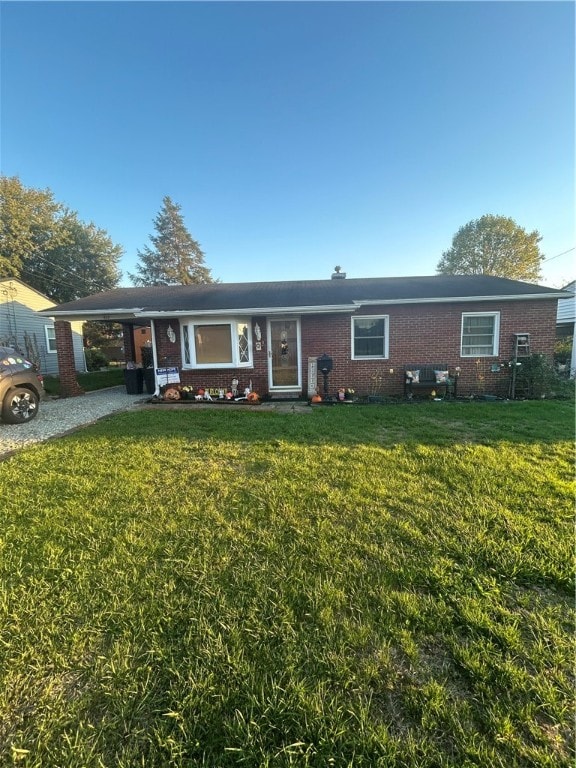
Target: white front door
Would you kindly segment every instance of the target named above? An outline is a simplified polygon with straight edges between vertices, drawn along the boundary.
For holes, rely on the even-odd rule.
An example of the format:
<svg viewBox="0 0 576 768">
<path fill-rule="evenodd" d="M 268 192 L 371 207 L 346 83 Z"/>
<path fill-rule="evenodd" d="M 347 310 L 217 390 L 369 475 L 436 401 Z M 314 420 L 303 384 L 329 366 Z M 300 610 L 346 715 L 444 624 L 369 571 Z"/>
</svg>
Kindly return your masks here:
<svg viewBox="0 0 576 768">
<path fill-rule="evenodd" d="M 298 318 L 274 319 L 268 321 L 268 365 L 269 387 L 271 392 L 295 392 L 301 390 L 300 328 L 300 322 Z"/>
</svg>

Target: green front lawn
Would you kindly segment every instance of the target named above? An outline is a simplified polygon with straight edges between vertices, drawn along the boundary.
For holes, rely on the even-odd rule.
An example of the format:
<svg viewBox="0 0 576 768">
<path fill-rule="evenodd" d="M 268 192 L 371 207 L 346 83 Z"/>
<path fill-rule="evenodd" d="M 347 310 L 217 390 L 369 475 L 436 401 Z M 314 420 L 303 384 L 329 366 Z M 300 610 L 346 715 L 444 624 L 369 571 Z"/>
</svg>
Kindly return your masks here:
<svg viewBox="0 0 576 768">
<path fill-rule="evenodd" d="M 281 414 L 262 407 L 147 409 L 115 416 L 65 438 L 22 451 L 0 465 L 0 764 L 55 768 L 156 768 L 299 766 L 367 768 L 566 767 L 573 765 L 574 690 L 573 685 L 573 404 L 565 402 L 527 402 L 318 407 Z"/>
</svg>

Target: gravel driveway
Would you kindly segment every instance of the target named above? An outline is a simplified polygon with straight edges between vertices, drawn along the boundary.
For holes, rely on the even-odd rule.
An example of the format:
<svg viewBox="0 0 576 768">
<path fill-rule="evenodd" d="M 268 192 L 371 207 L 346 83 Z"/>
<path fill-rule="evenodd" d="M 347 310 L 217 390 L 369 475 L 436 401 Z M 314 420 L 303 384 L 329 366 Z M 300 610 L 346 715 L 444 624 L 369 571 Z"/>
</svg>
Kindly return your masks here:
<svg viewBox="0 0 576 768">
<path fill-rule="evenodd" d="M 41 402 L 38 416 L 28 424 L 11 425 L 0 422 L 0 459 L 17 449 L 60 435 L 81 426 L 92 423 L 109 414 L 128 409 L 146 401 L 150 396 L 145 394 L 133 395 L 126 394 L 124 385 L 84 394 L 77 397 L 62 399 L 46 399 Z"/>
</svg>

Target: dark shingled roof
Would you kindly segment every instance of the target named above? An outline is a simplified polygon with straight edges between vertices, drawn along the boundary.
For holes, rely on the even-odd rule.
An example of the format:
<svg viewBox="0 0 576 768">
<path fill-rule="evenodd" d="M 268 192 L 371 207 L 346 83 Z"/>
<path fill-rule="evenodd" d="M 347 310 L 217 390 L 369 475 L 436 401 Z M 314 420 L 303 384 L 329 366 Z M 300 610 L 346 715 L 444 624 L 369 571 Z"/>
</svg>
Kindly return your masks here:
<svg viewBox="0 0 576 768">
<path fill-rule="evenodd" d="M 230 283 L 121 288 L 93 295 L 60 305 L 44 312 L 49 314 L 115 313 L 124 310 L 141 313 L 172 312 L 204 312 L 284 308 L 296 310 L 307 307 L 343 307 L 366 301 L 373 303 L 431 301 L 459 299 L 516 297 L 565 298 L 566 294 L 559 290 L 504 278 L 488 276 L 438 276 L 381 278 L 339 279 L 304 281 Z"/>
</svg>

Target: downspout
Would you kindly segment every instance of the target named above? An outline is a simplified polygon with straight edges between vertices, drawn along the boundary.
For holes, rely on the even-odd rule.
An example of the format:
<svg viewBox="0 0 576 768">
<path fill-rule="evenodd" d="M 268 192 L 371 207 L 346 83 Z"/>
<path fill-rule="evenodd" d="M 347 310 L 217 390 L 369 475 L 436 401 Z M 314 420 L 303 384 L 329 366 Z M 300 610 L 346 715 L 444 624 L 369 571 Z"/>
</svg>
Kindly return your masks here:
<svg viewBox="0 0 576 768">
<path fill-rule="evenodd" d="M 158 367 L 158 363 L 156 342 L 156 338 L 155 319 L 150 319 L 151 326 L 152 348 L 153 355 L 154 377 L 155 386 L 154 393 L 153 397 L 158 397 L 160 393 L 160 389 L 156 372 Z"/>
</svg>

